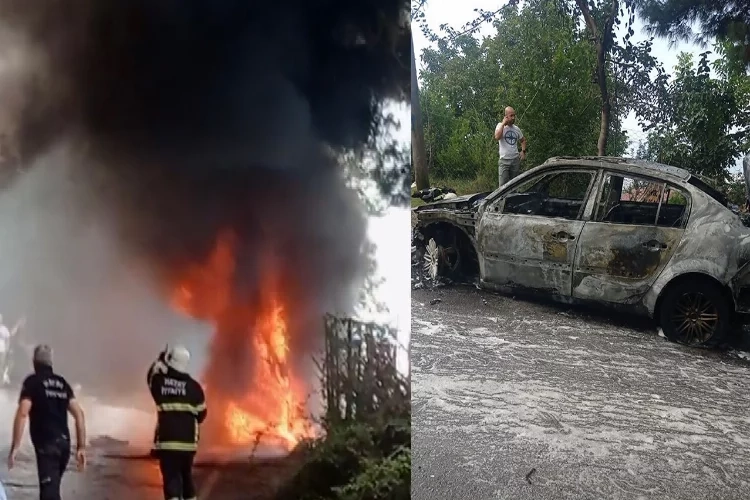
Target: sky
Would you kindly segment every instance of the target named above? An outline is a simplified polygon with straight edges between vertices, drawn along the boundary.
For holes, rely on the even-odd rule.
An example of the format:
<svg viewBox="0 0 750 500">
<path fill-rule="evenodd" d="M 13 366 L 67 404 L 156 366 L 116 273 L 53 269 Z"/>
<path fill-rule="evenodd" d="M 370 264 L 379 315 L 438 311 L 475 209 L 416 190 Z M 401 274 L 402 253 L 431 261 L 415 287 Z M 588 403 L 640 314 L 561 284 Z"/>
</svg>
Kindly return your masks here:
<svg viewBox="0 0 750 500">
<path fill-rule="evenodd" d="M 392 207 L 381 216 L 370 217 L 368 224 L 368 237 L 376 246 L 376 277 L 384 280 L 383 284 L 376 290 L 376 299 L 389 309 L 385 314 L 362 318 L 366 320 L 386 322 L 398 328 L 399 342 L 404 348 L 399 350 L 399 369 L 404 373 L 408 366 L 408 354 L 407 347 L 410 339 L 411 309 L 411 276 L 410 272 L 411 252 L 411 232 L 410 211 L 408 207 L 400 208 Z M 386 111 L 391 111 L 402 126 L 390 129 L 395 140 L 404 143 L 410 143 L 410 106 L 402 105 L 390 105 Z"/>
<path fill-rule="evenodd" d="M 424 8 L 425 17 L 429 26 L 433 31 L 438 32 L 440 24 L 447 24 L 454 28 L 460 28 L 477 17 L 475 9 L 480 8 L 486 11 L 494 11 L 506 4 L 508 0 L 464 0 L 460 2 L 453 0 L 428 0 Z M 672 47 L 667 39 L 655 38 L 652 48 L 652 53 L 663 65 L 669 75 L 676 64 L 680 52 L 693 52 L 695 61 L 701 52 L 708 50 L 692 43 L 676 43 Z M 631 147 L 636 147 L 639 140 L 645 140 L 647 135 L 638 124 L 634 113 L 630 114 L 623 124 L 632 142 Z M 413 30 L 414 47 L 417 60 L 417 70 L 420 74 L 422 67 L 419 54 L 430 44 L 416 24 Z M 635 34 L 631 39 L 634 44 L 648 39 L 649 35 L 643 32 L 643 24 L 637 17 L 633 27 Z M 481 38 L 494 35 L 494 29 L 490 23 L 486 23 L 476 34 Z M 621 39 L 625 29 L 622 25 L 618 38 Z M 715 54 L 711 54 L 708 59 L 712 61 L 716 59 Z M 738 161 L 736 168 L 739 172 L 741 163 Z"/>
</svg>

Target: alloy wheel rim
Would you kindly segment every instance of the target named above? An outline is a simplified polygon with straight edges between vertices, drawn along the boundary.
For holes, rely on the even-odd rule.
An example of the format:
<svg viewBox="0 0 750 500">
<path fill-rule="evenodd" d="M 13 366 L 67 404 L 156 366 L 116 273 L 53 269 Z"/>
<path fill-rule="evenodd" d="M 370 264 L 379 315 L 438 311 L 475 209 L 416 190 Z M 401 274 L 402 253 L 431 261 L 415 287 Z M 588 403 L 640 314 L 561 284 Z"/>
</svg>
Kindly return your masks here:
<svg viewBox="0 0 750 500">
<path fill-rule="evenodd" d="M 671 319 L 678 339 L 688 345 L 702 344 L 709 340 L 714 334 L 719 322 L 719 312 L 713 302 L 700 292 L 690 292 L 682 295 L 677 303 Z"/>
<path fill-rule="evenodd" d="M 434 239 L 431 238 L 426 246 L 424 258 L 424 269 L 433 281 L 435 280 L 438 274 L 439 266 L 439 259 L 440 251 Z"/>
</svg>

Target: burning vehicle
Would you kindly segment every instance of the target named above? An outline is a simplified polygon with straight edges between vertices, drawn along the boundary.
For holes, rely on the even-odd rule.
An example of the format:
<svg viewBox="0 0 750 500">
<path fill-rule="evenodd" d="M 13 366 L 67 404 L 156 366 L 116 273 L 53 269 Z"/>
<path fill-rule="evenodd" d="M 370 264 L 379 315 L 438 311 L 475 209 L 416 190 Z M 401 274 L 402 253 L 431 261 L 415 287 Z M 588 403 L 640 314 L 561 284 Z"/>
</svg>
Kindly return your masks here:
<svg viewBox="0 0 750 500">
<path fill-rule="evenodd" d="M 733 324 L 750 314 L 750 228 L 729 208 L 725 196 L 685 169 L 647 161 L 612 157 L 555 157 L 513 179 L 493 192 L 469 195 L 416 207 L 415 245 L 426 272 L 432 277 L 477 277 L 482 288 L 521 295 L 531 293 L 567 303 L 590 303 L 653 317 L 670 340 L 692 346 L 710 346 L 726 339 Z"/>
</svg>

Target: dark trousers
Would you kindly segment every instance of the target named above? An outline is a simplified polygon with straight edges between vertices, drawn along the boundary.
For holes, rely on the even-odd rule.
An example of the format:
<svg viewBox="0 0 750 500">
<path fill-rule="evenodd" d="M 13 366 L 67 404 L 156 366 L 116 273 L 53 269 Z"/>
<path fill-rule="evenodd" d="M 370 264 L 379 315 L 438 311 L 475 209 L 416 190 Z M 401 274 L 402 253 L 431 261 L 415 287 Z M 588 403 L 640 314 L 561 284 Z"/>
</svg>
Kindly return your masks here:
<svg viewBox="0 0 750 500">
<path fill-rule="evenodd" d="M 177 451 L 159 451 L 158 454 L 163 482 L 163 488 L 165 499 L 190 499 L 196 497 L 197 495 L 192 476 L 192 470 L 195 453 L 191 452 Z"/>
<path fill-rule="evenodd" d="M 67 467 L 71 455 L 70 444 L 68 440 L 61 439 L 51 443 L 35 447 L 35 453 L 37 462 L 38 476 L 40 491 L 40 500 L 61 500 L 61 495 L 60 490 L 62 477 Z"/>
</svg>

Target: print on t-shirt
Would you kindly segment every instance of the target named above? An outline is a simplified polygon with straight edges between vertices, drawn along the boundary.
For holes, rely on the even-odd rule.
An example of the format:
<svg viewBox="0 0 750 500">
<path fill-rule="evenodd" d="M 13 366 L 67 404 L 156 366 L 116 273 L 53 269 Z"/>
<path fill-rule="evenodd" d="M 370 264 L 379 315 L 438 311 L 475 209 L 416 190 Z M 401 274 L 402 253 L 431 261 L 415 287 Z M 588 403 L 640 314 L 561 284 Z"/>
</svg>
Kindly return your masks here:
<svg viewBox="0 0 750 500">
<path fill-rule="evenodd" d="M 519 156 L 518 146 L 518 142 L 523 138 L 523 134 L 519 127 L 515 125 L 506 125 L 504 128 L 502 138 L 498 141 L 499 147 L 499 157 L 502 159 L 511 159 Z M 498 127 L 502 126 L 499 122 Z"/>
</svg>

